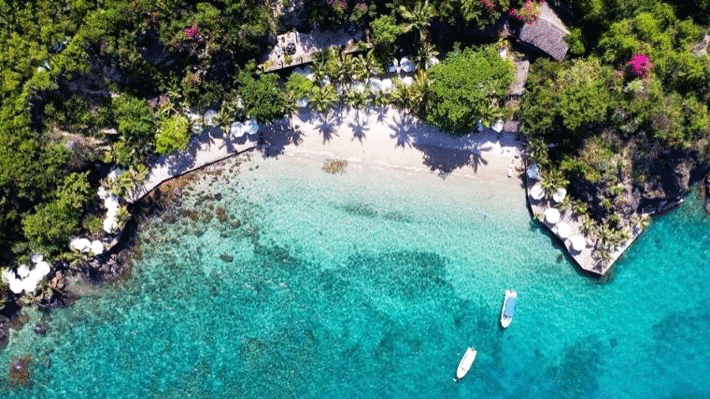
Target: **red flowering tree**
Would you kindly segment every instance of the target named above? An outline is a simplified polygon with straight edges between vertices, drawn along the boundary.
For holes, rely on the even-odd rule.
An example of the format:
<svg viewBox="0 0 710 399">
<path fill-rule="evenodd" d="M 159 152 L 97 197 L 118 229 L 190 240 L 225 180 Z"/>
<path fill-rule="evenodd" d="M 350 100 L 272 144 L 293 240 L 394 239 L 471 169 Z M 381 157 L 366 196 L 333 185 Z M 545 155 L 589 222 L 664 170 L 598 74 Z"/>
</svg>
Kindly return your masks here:
<svg viewBox="0 0 710 399">
<path fill-rule="evenodd" d="M 645 78 L 649 76 L 653 65 L 650 61 L 649 57 L 645 54 L 634 54 L 631 58 L 627 65 L 627 71 L 630 76 L 636 78 Z"/>
<path fill-rule="evenodd" d="M 509 14 L 514 18 L 524 23 L 531 23 L 535 22 L 538 18 L 541 12 L 539 4 L 544 2 L 544 0 L 539 3 L 531 0 L 526 0 L 525 4 L 520 9 L 514 9 L 510 10 Z"/>
<path fill-rule="evenodd" d="M 201 39 L 199 27 L 197 23 L 195 23 L 192 27 L 185 29 L 184 33 L 187 39 L 196 41 L 200 41 L 203 39 Z"/>
</svg>

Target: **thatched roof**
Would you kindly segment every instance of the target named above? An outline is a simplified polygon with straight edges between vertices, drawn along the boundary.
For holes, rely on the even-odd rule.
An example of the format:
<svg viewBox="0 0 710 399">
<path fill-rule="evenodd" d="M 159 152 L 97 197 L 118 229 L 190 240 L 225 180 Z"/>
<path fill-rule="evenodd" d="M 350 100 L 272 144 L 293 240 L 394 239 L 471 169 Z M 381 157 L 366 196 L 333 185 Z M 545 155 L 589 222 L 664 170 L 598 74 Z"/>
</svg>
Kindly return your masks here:
<svg viewBox="0 0 710 399">
<path fill-rule="evenodd" d="M 532 23 L 527 23 L 522 27 L 519 37 L 520 42 L 533 46 L 557 60 L 562 60 L 569 49 L 569 45 L 563 39 L 569 32 L 565 26 L 555 13 L 545 2 L 540 5 L 541 13 L 538 19 Z"/>
</svg>

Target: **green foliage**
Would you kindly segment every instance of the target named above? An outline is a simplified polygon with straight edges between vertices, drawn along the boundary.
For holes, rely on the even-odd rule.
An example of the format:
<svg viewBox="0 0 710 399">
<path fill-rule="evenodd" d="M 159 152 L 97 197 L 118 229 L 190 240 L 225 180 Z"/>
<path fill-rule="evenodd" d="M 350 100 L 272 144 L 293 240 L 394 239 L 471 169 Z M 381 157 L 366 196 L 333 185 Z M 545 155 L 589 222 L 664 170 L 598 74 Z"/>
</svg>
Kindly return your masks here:
<svg viewBox="0 0 710 399">
<path fill-rule="evenodd" d="M 262 123 L 268 123 L 275 119 L 286 115 L 286 97 L 277 84 L 278 76 L 274 74 L 264 74 L 260 75 L 256 78 L 248 71 L 243 71 L 239 73 L 238 80 L 239 85 L 238 92 L 242 99 L 248 117 L 253 118 Z"/>
<path fill-rule="evenodd" d="M 144 154 L 152 148 L 154 131 L 155 127 L 154 119 L 148 107 L 147 101 L 132 96 L 124 93 L 114 100 L 113 105 L 113 110 L 118 131 L 125 146 L 129 148 L 132 152 L 132 159 L 138 160 L 142 159 Z"/>
<path fill-rule="evenodd" d="M 388 48 L 393 45 L 400 33 L 400 28 L 396 23 L 394 17 L 390 15 L 385 15 L 374 20 L 370 25 L 373 33 L 373 45 Z"/>
<path fill-rule="evenodd" d="M 156 134 L 155 145 L 156 150 L 158 153 L 165 154 L 178 150 L 182 150 L 186 149 L 190 138 L 190 124 L 188 120 L 185 116 L 177 114 L 167 118 L 162 121 Z"/>
<path fill-rule="evenodd" d="M 505 96 L 508 88 L 513 79 L 513 66 L 511 62 L 501 58 L 494 47 L 490 46 L 477 51 L 468 49 L 458 54 L 451 55 L 443 62 L 432 67 L 429 73 L 431 81 L 431 91 L 426 120 L 442 129 L 460 134 L 470 132 L 485 115 L 491 107 L 495 107 L 495 101 Z"/>
<path fill-rule="evenodd" d="M 34 213 L 28 214 L 22 219 L 22 226 L 25 237 L 29 240 L 31 248 L 38 249 L 48 254 L 54 254 L 62 247 L 67 244 L 70 237 L 79 227 L 83 208 L 87 200 L 91 189 L 87 180 L 88 172 L 69 174 L 55 192 L 51 201 L 38 206 Z"/>
<path fill-rule="evenodd" d="M 540 66 L 534 65 L 533 68 L 530 88 L 523 96 L 520 112 L 524 122 L 525 130 L 539 135 L 553 137 L 559 140 L 572 138 L 576 141 L 589 135 L 594 127 L 606 121 L 608 112 L 613 105 L 609 90 L 612 74 L 611 68 L 603 67 L 597 59 L 590 58 L 582 60 L 567 61 L 554 66 L 543 62 Z"/>
<path fill-rule="evenodd" d="M 87 231 L 92 234 L 100 234 L 103 230 L 103 222 L 102 218 L 96 215 L 87 215 L 82 222 L 82 227 Z"/>
<path fill-rule="evenodd" d="M 286 91 L 292 98 L 296 99 L 300 99 L 308 96 L 311 91 L 313 87 L 313 82 L 304 76 L 296 73 L 292 73 L 289 77 L 286 83 Z"/>
</svg>

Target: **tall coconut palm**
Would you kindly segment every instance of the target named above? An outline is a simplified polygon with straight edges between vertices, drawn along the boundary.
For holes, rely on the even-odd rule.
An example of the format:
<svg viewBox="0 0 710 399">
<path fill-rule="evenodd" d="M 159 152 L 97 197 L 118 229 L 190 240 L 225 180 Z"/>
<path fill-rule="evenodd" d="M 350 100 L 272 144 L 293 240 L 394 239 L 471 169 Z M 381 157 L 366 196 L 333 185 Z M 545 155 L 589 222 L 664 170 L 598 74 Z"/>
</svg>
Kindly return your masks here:
<svg viewBox="0 0 710 399">
<path fill-rule="evenodd" d="M 338 101 L 338 97 L 337 93 L 335 89 L 332 85 L 325 85 L 321 87 L 314 85 L 311 97 L 311 103 L 316 111 L 322 114 L 326 114 Z"/>
<path fill-rule="evenodd" d="M 345 87 L 349 88 L 356 74 L 357 67 L 355 66 L 357 65 L 355 60 L 351 54 L 345 54 L 341 53 L 338 57 L 336 62 L 337 68 L 336 80 Z"/>
<path fill-rule="evenodd" d="M 362 108 L 366 107 L 369 103 L 369 98 L 370 94 L 368 90 L 361 90 L 353 89 L 346 93 L 346 103 L 355 110 L 356 114 L 356 120 L 359 120 L 359 112 Z"/>
<path fill-rule="evenodd" d="M 434 58 L 438 57 L 439 53 L 433 45 L 425 41 L 420 47 L 414 59 L 415 64 L 418 69 L 428 69 L 430 60 Z"/>
<path fill-rule="evenodd" d="M 431 89 L 431 82 L 426 71 L 422 70 L 418 70 L 414 76 L 414 83 L 412 84 L 410 93 L 412 97 L 411 102 L 413 107 L 421 112 L 426 112 L 426 109 Z"/>
<path fill-rule="evenodd" d="M 404 22 L 401 26 L 401 30 L 406 33 L 416 29 L 419 33 L 421 43 L 428 42 L 429 25 L 431 20 L 437 16 L 437 13 L 433 6 L 429 5 L 429 1 L 425 0 L 424 2 L 419 1 L 412 10 L 402 6 L 399 7 L 399 12 L 404 21 Z"/>
<path fill-rule="evenodd" d="M 373 76 L 381 74 L 384 71 L 380 63 L 375 56 L 371 49 L 364 57 L 361 53 L 355 60 L 355 76 L 357 79 L 361 79 L 365 80 L 366 85 Z"/>
</svg>

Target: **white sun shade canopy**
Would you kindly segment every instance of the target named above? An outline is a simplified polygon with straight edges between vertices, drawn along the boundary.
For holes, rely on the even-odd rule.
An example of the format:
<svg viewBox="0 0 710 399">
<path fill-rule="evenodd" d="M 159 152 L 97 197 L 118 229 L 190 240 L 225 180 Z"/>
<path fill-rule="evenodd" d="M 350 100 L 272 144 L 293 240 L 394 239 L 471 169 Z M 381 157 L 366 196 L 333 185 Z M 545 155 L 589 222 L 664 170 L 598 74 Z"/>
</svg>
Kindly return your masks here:
<svg viewBox="0 0 710 399">
<path fill-rule="evenodd" d="M 581 251 L 586 247 L 587 243 L 585 238 L 581 235 L 576 235 L 570 239 L 571 243 L 572 249 L 576 251 Z"/>
<path fill-rule="evenodd" d="M 400 60 L 399 65 L 402 71 L 406 73 L 410 73 L 414 71 L 415 66 L 413 62 L 408 58 L 404 57 Z"/>
<path fill-rule="evenodd" d="M 559 221 L 560 217 L 560 211 L 555 208 L 547 208 L 544 213 L 546 221 L 551 224 L 555 224 Z"/>
<path fill-rule="evenodd" d="M 558 203 L 563 201 L 566 196 L 567 192 L 567 190 L 566 189 L 561 187 L 562 188 L 557 188 L 555 192 L 552 197 L 553 201 L 557 202 Z"/>
<path fill-rule="evenodd" d="M 530 190 L 530 196 L 535 200 L 541 200 L 544 195 L 544 191 L 540 184 L 535 184 Z"/>
<path fill-rule="evenodd" d="M 569 225 L 568 224 L 564 222 L 560 222 L 557 226 L 557 234 L 561 239 L 565 239 L 569 237 L 571 233 L 571 229 Z"/>
</svg>

